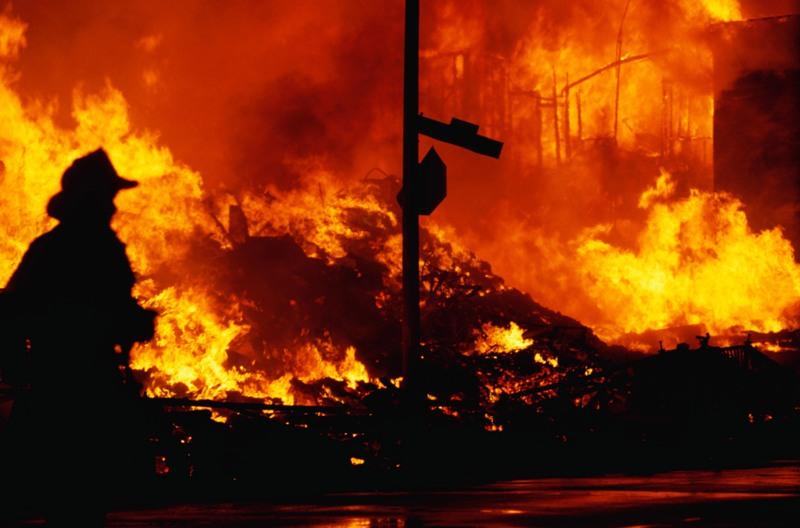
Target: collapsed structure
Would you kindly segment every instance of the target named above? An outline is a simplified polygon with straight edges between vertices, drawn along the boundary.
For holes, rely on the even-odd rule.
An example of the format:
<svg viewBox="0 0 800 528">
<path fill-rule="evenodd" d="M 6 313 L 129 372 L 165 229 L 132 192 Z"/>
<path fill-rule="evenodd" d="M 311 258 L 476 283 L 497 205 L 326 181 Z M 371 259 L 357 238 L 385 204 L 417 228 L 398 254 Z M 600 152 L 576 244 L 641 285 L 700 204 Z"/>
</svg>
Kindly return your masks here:
<svg viewBox="0 0 800 528">
<path fill-rule="evenodd" d="M 756 229 L 781 225 L 796 248 L 800 248 L 800 103 L 800 45 L 797 40 L 800 29 L 800 15 L 794 15 L 724 24 L 715 29 L 713 49 L 715 94 L 714 123 L 714 188 L 741 197 Z"/>
<path fill-rule="evenodd" d="M 149 396 L 235 402 L 237 412 L 192 410 L 186 400 L 158 423 L 153 454 L 160 477 L 259 481 L 266 474 L 380 472 L 440 461 L 457 476 L 469 452 L 489 453 L 473 466 L 477 472 L 496 464 L 510 472 L 522 460 L 531 467 L 597 467 L 597 449 L 623 456 L 641 448 L 642 459 L 690 444 L 693 437 L 669 446 L 681 430 L 701 434 L 709 447 L 726 438 L 747 439 L 778 454 L 794 441 L 797 423 L 792 378 L 749 345 L 689 351 L 684 347 L 630 364 L 633 352 L 601 341 L 594 332 L 636 348 L 654 348 L 666 326 L 676 344 L 716 324 L 731 343 L 742 343 L 751 327 L 755 345 L 797 349 L 791 318 L 798 292 L 798 265 L 780 230 L 752 231 L 735 198 L 710 192 L 710 161 L 715 160 L 715 186 L 733 191 L 755 210 L 758 193 L 740 195 L 735 186 L 750 179 L 739 171 L 745 156 L 735 135 L 723 135 L 711 156 L 710 109 L 714 96 L 677 75 L 666 51 L 646 48 L 623 54 L 621 22 L 616 55 L 607 61 L 575 62 L 592 39 L 580 46 L 527 44 L 506 55 L 473 49 L 479 41 L 431 50 L 424 58 L 431 109 L 463 115 L 509 143 L 513 171 L 501 168 L 489 186 L 481 174 L 481 193 L 509 186 L 527 201 L 523 216 L 509 221 L 495 210 L 468 213 L 477 222 L 496 217 L 504 235 L 478 245 L 495 268 L 469 251 L 454 232 L 432 223 L 423 232 L 423 326 L 425 403 L 413 414 L 398 387 L 400 261 L 398 180 L 379 171 L 349 184 L 312 160 L 301 163 L 308 176 L 290 191 L 261 181 L 246 189 L 207 190 L 200 175 L 174 160 L 152 135 L 132 131 L 123 94 L 113 89 L 75 100 L 76 130 L 61 130 L 47 110 L 25 104 L 3 69 L 2 116 L 10 125 L 0 132 L 1 183 L 3 192 L 2 269 L 9 269 L 28 241 L 45 227 L 39 215 L 61 161 L 89 144 L 104 143 L 122 172 L 143 181 L 141 196 L 120 204 L 119 229 L 141 278 L 137 296 L 160 314 L 156 341 L 133 351 L 133 366 Z M 735 72 L 744 81 L 718 96 L 716 127 L 763 117 L 736 106 L 742 93 L 764 102 L 763 86 L 776 87 L 781 104 L 794 105 L 789 89 L 796 80 L 796 63 L 779 63 L 786 76 Z M 0 28 L 10 35 L 1 51 L 11 58 L 23 47 L 24 25 L 2 14 Z M 760 216 L 765 227 L 787 218 L 791 193 L 768 192 L 762 202 L 781 216 Z M 796 188 L 796 149 L 777 159 L 777 181 Z M 556 309 L 593 320 L 592 328 L 532 300 L 531 290 Z M 797 31 L 789 19 L 766 23 L 777 37 Z M 775 108 L 769 116 L 796 139 L 796 125 Z M 270 404 L 310 404 L 294 410 Z M 501 280 L 507 269 L 518 287 Z M 720 421 L 698 432 L 710 416 Z M 762 22 L 744 23 L 743 35 Z"/>
</svg>

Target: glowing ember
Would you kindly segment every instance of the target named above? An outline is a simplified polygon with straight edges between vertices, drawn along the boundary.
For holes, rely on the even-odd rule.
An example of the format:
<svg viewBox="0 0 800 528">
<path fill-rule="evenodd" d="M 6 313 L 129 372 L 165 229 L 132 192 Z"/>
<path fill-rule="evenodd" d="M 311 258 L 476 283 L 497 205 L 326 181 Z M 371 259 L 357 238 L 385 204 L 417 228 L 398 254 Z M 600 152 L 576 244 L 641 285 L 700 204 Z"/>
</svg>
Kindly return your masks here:
<svg viewBox="0 0 800 528">
<path fill-rule="evenodd" d="M 558 368 L 558 359 L 554 357 L 544 357 L 541 353 L 537 352 L 534 356 L 534 361 L 539 364 L 548 365 L 554 368 Z"/>
<path fill-rule="evenodd" d="M 495 326 L 491 323 L 487 323 L 482 326 L 480 331 L 476 332 L 477 338 L 475 345 L 475 350 L 481 354 L 492 353 L 503 353 L 523 350 L 533 345 L 533 339 L 523 337 L 525 330 L 512 321 L 507 328 Z"/>
</svg>

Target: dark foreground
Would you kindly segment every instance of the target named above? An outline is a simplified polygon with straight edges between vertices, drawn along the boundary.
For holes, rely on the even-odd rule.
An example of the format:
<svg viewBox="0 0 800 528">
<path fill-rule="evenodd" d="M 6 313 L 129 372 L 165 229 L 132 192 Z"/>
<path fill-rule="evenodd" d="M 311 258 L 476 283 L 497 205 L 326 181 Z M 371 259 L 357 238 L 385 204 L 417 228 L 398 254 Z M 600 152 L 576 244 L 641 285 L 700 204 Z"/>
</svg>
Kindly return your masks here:
<svg viewBox="0 0 800 528">
<path fill-rule="evenodd" d="M 800 526 L 800 464 L 794 462 L 757 468 L 715 471 L 681 471 L 642 476 L 612 476 L 573 478 L 553 478 L 509 481 L 470 488 L 417 493 L 411 492 L 326 494 L 312 500 L 281 503 L 233 503 L 177 506 L 148 510 L 114 512 L 108 519 L 108 527 L 265 527 L 269 526 L 365 528 L 441 527 L 454 526 L 509 527 L 518 526 L 569 527 L 582 526 L 623 527 L 713 526 L 718 527 L 759 526 Z"/>
</svg>

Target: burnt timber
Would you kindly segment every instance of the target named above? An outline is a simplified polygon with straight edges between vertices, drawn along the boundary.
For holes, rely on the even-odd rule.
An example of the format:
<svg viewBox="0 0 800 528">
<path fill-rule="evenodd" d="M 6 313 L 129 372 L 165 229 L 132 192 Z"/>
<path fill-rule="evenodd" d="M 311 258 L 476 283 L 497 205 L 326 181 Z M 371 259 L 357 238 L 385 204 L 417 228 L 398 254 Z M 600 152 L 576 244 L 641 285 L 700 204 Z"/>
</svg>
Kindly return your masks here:
<svg viewBox="0 0 800 528">
<path fill-rule="evenodd" d="M 620 365 L 609 365 L 603 371 L 503 397 L 486 408 L 468 397 L 451 399 L 433 389 L 425 410 L 410 418 L 402 390 L 393 386 L 365 388 L 360 405 L 336 408 L 338 412 L 304 412 L 313 409 L 262 414 L 256 406 L 166 399 L 162 402 L 175 409 L 164 416 L 173 426 L 173 447 L 166 460 L 178 461 L 168 479 L 198 481 L 190 475 L 204 475 L 212 481 L 234 478 L 239 484 L 257 481 L 260 470 L 285 475 L 290 488 L 303 485 L 293 464 L 309 455 L 297 449 L 299 445 L 318 453 L 302 464 L 304 475 L 329 473 L 319 481 L 323 488 L 376 486 L 389 488 L 424 482 L 434 485 L 539 474 L 580 474 L 616 470 L 651 470 L 686 467 L 720 467 L 753 463 L 795 453 L 800 430 L 796 407 L 800 401 L 797 377 L 749 344 L 729 347 L 680 347 Z M 480 371 L 491 361 L 513 371 L 515 362 L 527 363 L 530 354 L 523 350 L 514 357 L 470 357 L 451 370 L 457 378 L 461 369 Z M 233 473 L 210 473 L 201 465 L 210 464 L 233 443 L 242 461 L 227 469 Z M 212 422 L 207 411 L 177 411 L 183 407 L 228 407 L 228 424 Z M 488 431 L 482 419 L 488 412 L 502 428 Z M 422 376 L 438 374 L 441 365 L 422 364 Z M 174 425 L 191 443 L 175 442 Z M 282 453 L 294 462 L 276 460 L 275 453 Z M 465 467 L 463 460 L 474 460 L 477 452 L 482 458 Z M 193 455 L 194 442 L 202 452 Z"/>
</svg>

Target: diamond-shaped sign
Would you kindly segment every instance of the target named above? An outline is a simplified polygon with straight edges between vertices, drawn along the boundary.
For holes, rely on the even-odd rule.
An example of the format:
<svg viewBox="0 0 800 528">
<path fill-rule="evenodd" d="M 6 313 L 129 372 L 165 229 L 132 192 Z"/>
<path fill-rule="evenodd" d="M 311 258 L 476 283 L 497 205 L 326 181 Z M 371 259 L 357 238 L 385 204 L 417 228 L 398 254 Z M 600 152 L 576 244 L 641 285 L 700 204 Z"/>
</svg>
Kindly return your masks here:
<svg viewBox="0 0 800 528">
<path fill-rule="evenodd" d="M 446 197 L 446 174 L 447 170 L 445 164 L 432 146 L 429 150 L 419 166 L 417 185 L 417 195 L 415 200 L 418 214 L 423 215 L 430 215 Z"/>
</svg>

